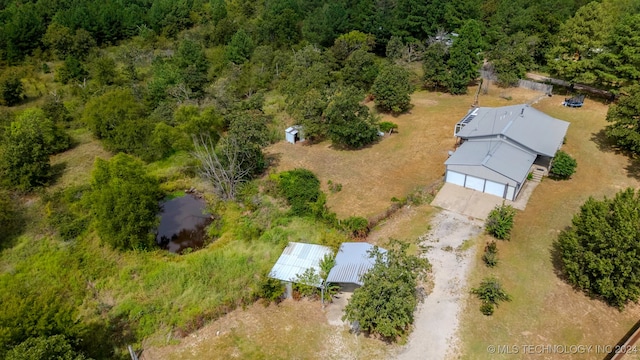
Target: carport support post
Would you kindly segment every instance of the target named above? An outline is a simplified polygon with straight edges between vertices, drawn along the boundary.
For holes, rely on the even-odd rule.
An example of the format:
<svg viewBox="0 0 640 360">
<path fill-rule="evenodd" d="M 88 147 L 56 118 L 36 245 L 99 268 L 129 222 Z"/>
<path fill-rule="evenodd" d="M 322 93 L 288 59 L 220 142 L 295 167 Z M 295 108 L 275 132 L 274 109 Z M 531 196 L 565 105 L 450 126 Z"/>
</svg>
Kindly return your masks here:
<svg viewBox="0 0 640 360">
<path fill-rule="evenodd" d="M 321 297 L 322 306 L 323 310 L 325 306 L 324 303 L 324 280 L 320 280 L 322 281 L 321 284 L 320 289 L 321 287 Z"/>
</svg>

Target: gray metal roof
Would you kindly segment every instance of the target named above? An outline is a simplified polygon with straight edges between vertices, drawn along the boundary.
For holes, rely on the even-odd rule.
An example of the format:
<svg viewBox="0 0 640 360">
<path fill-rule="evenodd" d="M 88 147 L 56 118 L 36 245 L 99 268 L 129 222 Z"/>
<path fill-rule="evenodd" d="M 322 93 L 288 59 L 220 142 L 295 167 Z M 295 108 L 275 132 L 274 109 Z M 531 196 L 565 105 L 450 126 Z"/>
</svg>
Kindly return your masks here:
<svg viewBox="0 0 640 360">
<path fill-rule="evenodd" d="M 473 110 L 458 123 L 464 126 L 457 132 L 456 136 L 466 139 L 496 137 L 501 135 L 518 144 L 530 149 L 537 154 L 553 157 L 562 144 L 570 123 L 549 116 L 542 112 L 525 104 L 516 105 L 494 108 L 482 107 Z M 475 117 L 468 116 L 475 111 Z"/>
<path fill-rule="evenodd" d="M 281 255 L 272 269 L 269 276 L 276 279 L 284 281 L 289 281 L 293 282 L 296 278 L 310 268 L 314 268 L 319 275 L 320 271 L 319 264 L 326 254 L 333 254 L 332 249 L 328 247 L 319 245 L 293 242 L 290 242 Z M 322 284 L 307 284 L 314 285 L 319 287 Z"/>
<path fill-rule="evenodd" d="M 527 176 L 532 165 L 536 158 L 536 154 L 507 142 L 508 141 L 497 139 L 499 140 L 470 140 L 463 143 L 445 163 L 447 169 L 486 179 L 497 182 L 515 185 L 523 183 Z"/>
<path fill-rule="evenodd" d="M 336 283 L 350 283 L 364 285 L 360 278 L 365 274 L 375 265 L 375 258 L 370 257 L 369 252 L 375 247 L 371 244 L 359 242 L 346 242 L 341 245 L 335 259 L 336 264 L 329 273 L 326 281 Z M 378 248 L 381 253 L 386 253 L 386 249 Z"/>
</svg>

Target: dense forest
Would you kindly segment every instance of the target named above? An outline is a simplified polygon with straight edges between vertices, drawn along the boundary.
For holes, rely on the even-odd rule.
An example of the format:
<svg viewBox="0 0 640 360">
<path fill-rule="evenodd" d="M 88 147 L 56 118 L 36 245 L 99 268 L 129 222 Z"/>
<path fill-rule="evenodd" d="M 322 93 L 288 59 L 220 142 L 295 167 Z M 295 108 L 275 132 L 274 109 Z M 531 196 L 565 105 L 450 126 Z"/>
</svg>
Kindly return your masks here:
<svg viewBox="0 0 640 360">
<path fill-rule="evenodd" d="M 14 359 L 62 357 L 71 359 L 123 357 L 125 345 L 174 330 L 185 334 L 237 306 L 274 295 L 266 275 L 278 252 L 302 230 L 310 240 L 332 246 L 367 231 L 366 218 L 339 219 L 327 207 L 315 175 L 299 171 L 262 177 L 270 163 L 263 148 L 280 139 L 283 128 L 294 123 L 302 124 L 310 142 L 329 140 L 338 148 L 357 149 L 376 141 L 380 130 L 388 129 L 361 100 L 373 98 L 378 111 L 399 114 L 409 109 L 409 94 L 417 88 L 463 94 L 478 77 L 480 67 L 493 74 L 501 86 L 512 86 L 529 71 L 538 71 L 574 83 L 586 84 L 624 96 L 640 79 L 640 0 L 538 0 L 353 0 L 209 0 L 0 0 L 0 304 L 0 357 Z M 158 251 L 153 236 L 159 200 L 194 183 L 201 182 L 215 220 L 208 234 L 217 241 L 210 250 L 179 256 Z M 51 165 L 51 156 L 73 149 L 83 139 L 98 142 L 111 159 L 98 159 L 87 179 L 69 184 L 59 184 L 64 167 Z M 226 289 L 216 295 L 202 289 Z"/>
</svg>

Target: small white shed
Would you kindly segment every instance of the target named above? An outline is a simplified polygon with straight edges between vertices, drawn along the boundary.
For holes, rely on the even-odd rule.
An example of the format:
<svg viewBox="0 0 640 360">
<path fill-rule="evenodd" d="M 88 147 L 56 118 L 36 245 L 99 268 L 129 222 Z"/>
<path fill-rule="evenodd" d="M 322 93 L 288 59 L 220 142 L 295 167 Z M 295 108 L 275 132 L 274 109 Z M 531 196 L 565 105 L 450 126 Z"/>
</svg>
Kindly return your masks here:
<svg viewBox="0 0 640 360">
<path fill-rule="evenodd" d="M 294 125 L 286 129 L 285 132 L 286 141 L 291 143 L 294 144 L 299 141 L 304 141 L 304 138 L 302 132 L 302 126 L 298 125 Z"/>
</svg>

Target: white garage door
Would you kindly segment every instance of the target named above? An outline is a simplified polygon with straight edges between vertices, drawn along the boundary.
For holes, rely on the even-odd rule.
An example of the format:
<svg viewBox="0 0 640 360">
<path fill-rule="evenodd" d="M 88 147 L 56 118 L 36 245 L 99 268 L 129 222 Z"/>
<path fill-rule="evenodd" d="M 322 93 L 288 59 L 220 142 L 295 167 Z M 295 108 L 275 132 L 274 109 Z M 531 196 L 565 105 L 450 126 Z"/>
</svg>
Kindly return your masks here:
<svg viewBox="0 0 640 360">
<path fill-rule="evenodd" d="M 467 175 L 466 180 L 465 187 L 479 191 L 483 192 L 484 190 L 484 186 L 485 180 L 483 179 Z"/>
<path fill-rule="evenodd" d="M 464 186 L 465 178 L 465 176 L 466 175 L 451 171 L 447 171 L 446 182 L 452 183 L 456 185 L 463 186 Z"/>
<path fill-rule="evenodd" d="M 504 195 L 505 189 L 505 185 L 487 180 L 486 179 L 485 189 L 485 193 L 487 193 L 501 197 L 505 196 Z"/>
</svg>

